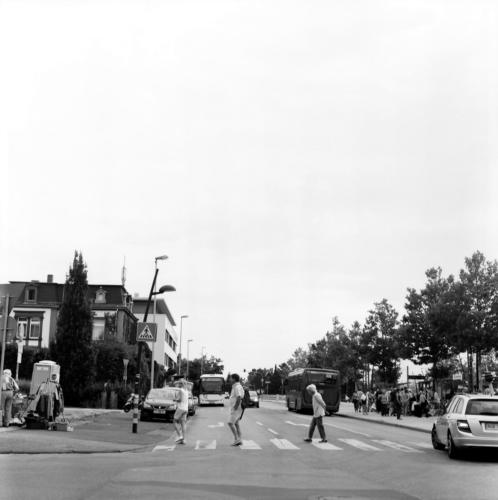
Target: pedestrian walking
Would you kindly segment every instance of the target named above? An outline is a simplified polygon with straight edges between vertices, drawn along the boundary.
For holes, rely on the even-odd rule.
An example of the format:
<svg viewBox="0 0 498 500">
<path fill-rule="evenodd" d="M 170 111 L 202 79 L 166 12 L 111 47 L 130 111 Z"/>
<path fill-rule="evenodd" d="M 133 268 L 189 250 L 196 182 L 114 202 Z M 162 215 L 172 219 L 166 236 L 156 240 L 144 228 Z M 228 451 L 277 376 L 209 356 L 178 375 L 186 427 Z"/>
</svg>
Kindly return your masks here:
<svg viewBox="0 0 498 500">
<path fill-rule="evenodd" d="M 320 443 L 326 443 L 327 441 L 325 431 L 323 423 L 323 417 L 326 413 L 326 405 L 321 395 L 317 390 L 315 384 L 309 384 L 306 389 L 312 396 L 313 416 L 309 429 L 308 436 L 305 440 L 307 442 L 312 442 L 312 438 L 316 427 L 317 427 L 321 438 Z"/>
<path fill-rule="evenodd" d="M 10 369 L 5 369 L 1 378 L 1 407 L 3 419 L 2 424 L 3 426 L 8 427 L 12 416 L 12 407 L 14 391 L 18 391 L 19 389 L 17 382 L 12 378 L 12 374 Z"/>
<path fill-rule="evenodd" d="M 177 404 L 177 408 L 174 415 L 173 419 L 175 430 L 178 436 L 176 440 L 176 444 L 185 444 L 185 440 L 186 424 L 188 412 L 188 393 L 186 388 L 187 384 L 185 379 L 180 379 L 178 386 L 179 386 L 178 395 L 176 400 Z"/>
<path fill-rule="evenodd" d="M 231 376 L 232 387 L 229 402 L 229 416 L 228 425 L 232 432 L 234 437 L 234 441 L 231 446 L 240 446 L 242 443 L 242 437 L 240 427 L 240 419 L 242 418 L 243 412 L 242 404 L 244 396 L 244 390 L 240 382 L 240 376 L 234 372 Z"/>
</svg>

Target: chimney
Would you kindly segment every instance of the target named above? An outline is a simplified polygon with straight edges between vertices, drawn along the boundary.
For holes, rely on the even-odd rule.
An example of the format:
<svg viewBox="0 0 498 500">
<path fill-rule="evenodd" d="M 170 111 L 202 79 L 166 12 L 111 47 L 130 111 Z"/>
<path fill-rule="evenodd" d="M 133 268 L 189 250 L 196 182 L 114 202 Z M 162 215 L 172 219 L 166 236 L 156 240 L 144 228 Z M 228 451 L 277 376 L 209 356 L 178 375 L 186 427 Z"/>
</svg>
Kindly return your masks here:
<svg viewBox="0 0 498 500">
<path fill-rule="evenodd" d="M 53 283 L 53 276 L 52 274 L 48 274 L 47 277 L 47 283 Z"/>
</svg>

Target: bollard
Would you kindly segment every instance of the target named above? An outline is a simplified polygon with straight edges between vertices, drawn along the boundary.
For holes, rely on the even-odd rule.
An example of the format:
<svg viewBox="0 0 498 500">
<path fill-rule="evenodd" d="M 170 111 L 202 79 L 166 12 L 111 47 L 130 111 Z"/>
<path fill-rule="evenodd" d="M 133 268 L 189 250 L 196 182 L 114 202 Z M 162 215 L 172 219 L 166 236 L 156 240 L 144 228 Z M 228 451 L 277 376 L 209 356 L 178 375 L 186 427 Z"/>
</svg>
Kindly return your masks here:
<svg viewBox="0 0 498 500">
<path fill-rule="evenodd" d="M 137 433 L 138 427 L 138 403 L 139 399 L 138 398 L 138 394 L 134 394 L 133 403 L 133 412 L 132 429 L 132 433 Z"/>
</svg>

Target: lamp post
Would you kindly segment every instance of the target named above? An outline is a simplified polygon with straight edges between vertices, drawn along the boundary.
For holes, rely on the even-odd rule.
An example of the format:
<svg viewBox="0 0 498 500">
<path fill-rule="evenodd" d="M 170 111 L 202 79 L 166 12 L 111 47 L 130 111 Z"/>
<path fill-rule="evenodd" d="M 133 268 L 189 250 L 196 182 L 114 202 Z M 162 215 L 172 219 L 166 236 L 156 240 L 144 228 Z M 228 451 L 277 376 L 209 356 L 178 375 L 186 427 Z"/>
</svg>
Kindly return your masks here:
<svg viewBox="0 0 498 500">
<path fill-rule="evenodd" d="M 189 372 L 189 346 L 193 339 L 188 339 L 187 342 L 187 369 L 185 378 L 188 380 Z"/>
<path fill-rule="evenodd" d="M 204 346 L 202 346 L 201 353 L 201 370 L 200 374 L 202 375 L 203 374 L 204 364 L 204 360 L 205 352 L 204 354 L 206 347 Z"/>
<path fill-rule="evenodd" d="M 133 433 L 137 433 L 138 429 L 138 407 L 140 395 L 140 380 L 141 376 L 140 372 L 142 352 L 142 346 L 143 342 L 138 341 L 137 364 L 137 371 L 135 376 L 133 408 L 132 431 Z M 160 294 L 169 291 L 175 291 L 174 286 L 167 285 L 160 288 L 158 292 L 154 292 L 156 285 L 157 275 L 158 273 L 157 260 L 163 260 L 167 259 L 167 255 L 156 257 L 156 263 L 154 276 L 148 299 L 146 305 L 143 321 L 145 323 L 147 322 L 148 314 L 152 297 L 156 294 Z"/>
<path fill-rule="evenodd" d="M 188 315 L 182 315 L 180 318 L 180 341 L 179 345 L 178 366 L 178 374 L 181 375 L 182 371 L 182 333 L 183 319 L 185 319 L 189 317 Z"/>
</svg>

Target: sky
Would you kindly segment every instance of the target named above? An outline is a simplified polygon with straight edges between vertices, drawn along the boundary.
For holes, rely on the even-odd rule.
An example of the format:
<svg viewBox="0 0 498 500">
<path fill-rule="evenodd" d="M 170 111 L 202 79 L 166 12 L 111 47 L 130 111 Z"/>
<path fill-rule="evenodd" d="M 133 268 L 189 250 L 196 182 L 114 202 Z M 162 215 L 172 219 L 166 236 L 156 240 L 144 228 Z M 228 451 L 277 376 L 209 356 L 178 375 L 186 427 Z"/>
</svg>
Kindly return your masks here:
<svg viewBox="0 0 498 500">
<path fill-rule="evenodd" d="M 159 285 L 172 284 L 178 291 L 164 296 L 176 320 L 185 313 L 183 339 L 192 339 L 191 356 L 207 352 L 222 358 L 228 371 L 272 366 L 288 359 L 294 350 L 323 336 L 336 315 L 347 327 L 355 320 L 362 322 L 374 303 L 386 297 L 402 315 L 406 287 L 423 287 L 425 269 L 440 265 L 446 273 L 458 273 L 466 257 L 478 249 L 490 259 L 498 258 L 498 7 L 495 1 L 308 1 L 302 0 L 54 1 L 0 0 L 0 225 L 0 281 L 44 279 L 49 273 L 62 283 L 76 249 L 83 251 L 92 284 L 119 283 L 125 257 L 128 292 L 146 295 L 152 279 L 155 256 L 166 254 L 170 259 L 160 263 Z"/>
</svg>

